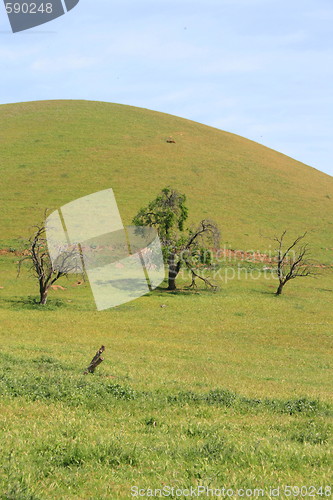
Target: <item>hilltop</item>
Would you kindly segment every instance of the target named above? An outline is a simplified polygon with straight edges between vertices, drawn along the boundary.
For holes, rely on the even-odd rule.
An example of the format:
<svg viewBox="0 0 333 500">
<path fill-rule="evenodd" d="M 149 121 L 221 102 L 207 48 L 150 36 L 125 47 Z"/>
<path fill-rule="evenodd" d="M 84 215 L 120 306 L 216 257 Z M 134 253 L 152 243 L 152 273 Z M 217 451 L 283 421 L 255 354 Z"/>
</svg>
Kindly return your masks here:
<svg viewBox="0 0 333 500">
<path fill-rule="evenodd" d="M 236 135 L 181 118 L 136 107 L 101 102 L 79 101 L 37 101 L 39 102 L 0 105 L 1 171 L 3 188 L 2 195 L 2 224 L 1 247 L 20 245 L 19 239 L 27 237 L 30 227 L 41 220 L 45 208 L 54 209 L 76 198 L 110 187 L 114 190 L 124 223 L 129 224 L 136 211 L 154 197 L 161 188 L 170 185 L 186 193 L 192 222 L 204 217 L 215 219 L 221 227 L 223 243 L 231 248 L 267 251 L 271 242 L 266 238 L 287 228 L 292 236 L 308 229 L 316 256 L 324 262 L 331 262 L 332 248 L 333 178 L 317 170 L 261 145 Z"/>
</svg>

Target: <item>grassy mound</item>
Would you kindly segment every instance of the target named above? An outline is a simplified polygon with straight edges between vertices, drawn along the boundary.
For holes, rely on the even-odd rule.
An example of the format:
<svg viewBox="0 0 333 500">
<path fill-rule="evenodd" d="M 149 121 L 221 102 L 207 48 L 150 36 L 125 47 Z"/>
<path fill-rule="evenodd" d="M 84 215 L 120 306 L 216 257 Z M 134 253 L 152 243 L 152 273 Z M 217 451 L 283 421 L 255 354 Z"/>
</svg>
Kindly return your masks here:
<svg viewBox="0 0 333 500">
<path fill-rule="evenodd" d="M 129 223 L 138 209 L 154 197 L 161 188 L 169 184 L 186 193 L 192 222 L 204 217 L 213 217 L 220 224 L 224 243 L 234 248 L 267 250 L 270 243 L 266 238 L 285 228 L 290 230 L 291 235 L 308 230 L 317 257 L 326 263 L 332 260 L 332 243 L 331 239 L 333 199 L 333 178 L 266 147 L 232 134 L 180 118 L 139 108 L 109 103 L 82 101 L 42 101 L 0 106 L 2 173 L 3 190 L 1 247 L 18 245 L 17 238 L 27 237 L 29 227 L 42 219 L 45 207 L 54 209 L 76 198 L 110 187 L 114 189 L 124 223 Z M 171 136 L 174 142 L 167 142 Z"/>
</svg>

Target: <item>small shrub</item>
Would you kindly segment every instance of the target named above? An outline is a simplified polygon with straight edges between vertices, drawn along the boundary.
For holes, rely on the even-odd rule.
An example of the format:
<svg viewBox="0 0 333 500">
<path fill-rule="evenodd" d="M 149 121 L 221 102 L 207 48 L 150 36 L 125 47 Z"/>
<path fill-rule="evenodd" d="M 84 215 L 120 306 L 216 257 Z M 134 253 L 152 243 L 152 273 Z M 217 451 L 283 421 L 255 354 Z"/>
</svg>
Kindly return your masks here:
<svg viewBox="0 0 333 500">
<path fill-rule="evenodd" d="M 319 444 L 326 444 L 328 441 L 332 433 L 332 429 L 330 425 L 321 421 L 310 420 L 294 426 L 294 431 L 292 434 L 291 439 L 298 442 L 302 443 Z"/>
<path fill-rule="evenodd" d="M 14 299 L 10 300 L 14 309 L 23 310 L 21 309 L 38 310 L 44 311 L 49 309 L 50 311 L 55 310 L 62 308 L 68 307 L 68 304 L 63 300 L 59 298 L 49 298 L 46 305 L 41 305 L 38 298 L 33 296 L 28 296 L 27 298 L 21 299 Z"/>
<path fill-rule="evenodd" d="M 137 393 L 133 389 L 129 387 L 125 387 L 118 384 L 110 384 L 103 386 L 103 388 L 106 392 L 106 393 L 110 394 L 117 399 L 132 400 L 137 398 Z"/>
<path fill-rule="evenodd" d="M 57 360 L 51 357 L 47 356 L 39 356 L 41 357 L 32 360 L 32 361 L 36 366 L 36 367 L 40 369 L 40 368 L 53 370 L 58 369 L 64 369 L 64 368 L 61 363 Z"/>
<path fill-rule="evenodd" d="M 285 413 L 289 413 L 291 415 L 299 413 L 318 413 L 320 409 L 320 405 L 319 401 L 313 400 L 309 400 L 305 398 L 294 400 L 290 400 L 286 402 L 283 409 Z"/>
<path fill-rule="evenodd" d="M 194 438 L 206 437 L 210 435 L 211 433 L 209 430 L 204 428 L 199 425 L 190 425 L 185 431 L 184 433 L 187 437 Z"/>
<path fill-rule="evenodd" d="M 100 463 L 105 464 L 116 467 L 122 465 L 128 465 L 133 466 L 138 465 L 138 456 L 135 447 L 128 451 L 125 446 L 124 448 L 116 443 L 110 443 L 103 443 L 95 447 L 93 454 L 93 459 Z"/>
<path fill-rule="evenodd" d="M 195 393 L 191 391 L 184 391 L 177 394 L 167 396 L 167 401 L 171 403 L 177 403 L 181 405 L 184 404 L 202 401 L 203 400 L 203 396 Z"/>
<path fill-rule="evenodd" d="M 216 390 L 211 391 L 206 395 L 205 400 L 208 404 L 213 404 L 221 406 L 229 407 L 233 406 L 237 398 L 237 395 L 228 390 L 220 390 L 216 389 Z"/>
<path fill-rule="evenodd" d="M 145 425 L 155 427 L 157 426 L 157 422 L 155 418 L 153 417 L 148 418 L 150 419 L 146 419 L 145 424 Z"/>
</svg>

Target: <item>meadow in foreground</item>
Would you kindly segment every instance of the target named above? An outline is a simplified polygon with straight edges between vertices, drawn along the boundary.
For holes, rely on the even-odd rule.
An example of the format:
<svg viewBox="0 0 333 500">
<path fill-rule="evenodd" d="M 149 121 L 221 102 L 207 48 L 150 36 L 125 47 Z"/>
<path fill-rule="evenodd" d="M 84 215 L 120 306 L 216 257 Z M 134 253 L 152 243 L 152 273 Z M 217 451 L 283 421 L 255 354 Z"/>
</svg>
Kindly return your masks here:
<svg viewBox="0 0 333 500">
<path fill-rule="evenodd" d="M 63 280 L 64 291 L 52 291 L 48 307 L 35 306 L 28 298 L 36 293 L 35 284 L 26 274 L 18 282 L 15 277 L 15 257 L 3 256 L 1 260 L 1 337 L 3 348 L 0 361 L 1 421 L 1 498 L 18 500 L 131 498 L 131 486 L 158 488 L 168 485 L 184 488 L 193 485 L 259 488 L 281 485 L 332 486 L 332 339 L 331 276 L 326 274 L 318 280 L 295 281 L 280 298 L 273 295 L 276 281 L 262 278 L 255 280 L 234 280 L 222 285 L 219 292 L 184 290 L 171 293 L 158 290 L 133 302 L 99 313 L 95 311 L 88 284 L 73 288 L 74 282 Z M 83 376 L 83 370 L 101 343 L 106 346 L 105 360 L 94 375 Z"/>
</svg>

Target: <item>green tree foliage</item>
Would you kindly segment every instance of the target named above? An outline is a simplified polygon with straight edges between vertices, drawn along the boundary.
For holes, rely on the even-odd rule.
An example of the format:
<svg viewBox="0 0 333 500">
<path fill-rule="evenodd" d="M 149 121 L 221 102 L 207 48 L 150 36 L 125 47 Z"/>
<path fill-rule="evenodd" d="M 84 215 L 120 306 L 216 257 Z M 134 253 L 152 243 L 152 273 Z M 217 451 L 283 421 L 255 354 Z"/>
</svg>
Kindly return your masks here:
<svg viewBox="0 0 333 500">
<path fill-rule="evenodd" d="M 164 258 L 168 268 L 168 290 L 176 290 L 176 279 L 182 267 L 186 268 L 191 272 L 192 280 L 190 287 L 196 287 L 196 278 L 201 279 L 208 286 L 215 288 L 203 274 L 212 263 L 212 250 L 219 248 L 220 234 L 217 225 L 212 221 L 203 218 L 195 229 L 189 229 L 184 226 L 188 216 L 188 209 L 186 205 L 186 196 L 171 187 L 165 187 L 160 194 L 145 207 L 139 210 L 138 214 L 133 219 L 133 223 L 138 226 L 148 226 L 156 228 L 162 244 Z"/>
</svg>

